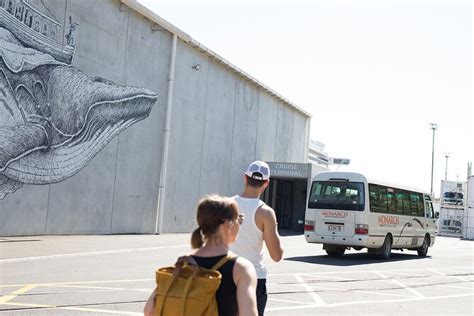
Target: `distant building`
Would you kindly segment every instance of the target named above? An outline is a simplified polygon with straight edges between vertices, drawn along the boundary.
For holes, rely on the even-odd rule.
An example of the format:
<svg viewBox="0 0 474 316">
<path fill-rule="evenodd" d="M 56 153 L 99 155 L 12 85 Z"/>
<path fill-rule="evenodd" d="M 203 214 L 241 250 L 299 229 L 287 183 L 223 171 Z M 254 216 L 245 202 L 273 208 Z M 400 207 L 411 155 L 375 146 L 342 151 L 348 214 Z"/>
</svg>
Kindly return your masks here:
<svg viewBox="0 0 474 316">
<path fill-rule="evenodd" d="M 328 170 L 330 165 L 350 165 L 350 159 L 346 158 L 330 157 L 324 149 L 325 145 L 324 143 L 311 139 L 308 146 L 308 162 L 314 164 L 326 167 Z"/>
<path fill-rule="evenodd" d="M 328 167 L 329 163 L 329 158 L 327 154 L 324 149 L 325 145 L 324 143 L 315 140 L 311 140 L 309 141 L 308 152 L 308 162 L 314 164 L 323 165 L 327 167 Z"/>
</svg>

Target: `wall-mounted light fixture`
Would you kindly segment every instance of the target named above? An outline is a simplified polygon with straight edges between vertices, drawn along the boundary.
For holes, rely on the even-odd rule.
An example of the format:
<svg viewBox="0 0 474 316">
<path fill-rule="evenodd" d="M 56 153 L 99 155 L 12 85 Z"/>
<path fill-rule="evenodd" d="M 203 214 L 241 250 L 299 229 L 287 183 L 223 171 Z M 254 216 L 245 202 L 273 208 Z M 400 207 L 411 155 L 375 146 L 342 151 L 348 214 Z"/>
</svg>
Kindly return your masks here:
<svg viewBox="0 0 474 316">
<path fill-rule="evenodd" d="M 193 67 L 192 65 L 192 69 L 196 71 L 199 71 L 201 69 L 201 65 L 199 64 L 195 64 Z"/>
<path fill-rule="evenodd" d="M 159 31 L 157 32 L 163 31 L 163 28 L 157 24 L 156 23 L 152 25 L 151 26 L 151 32 L 153 33 Z"/>
</svg>

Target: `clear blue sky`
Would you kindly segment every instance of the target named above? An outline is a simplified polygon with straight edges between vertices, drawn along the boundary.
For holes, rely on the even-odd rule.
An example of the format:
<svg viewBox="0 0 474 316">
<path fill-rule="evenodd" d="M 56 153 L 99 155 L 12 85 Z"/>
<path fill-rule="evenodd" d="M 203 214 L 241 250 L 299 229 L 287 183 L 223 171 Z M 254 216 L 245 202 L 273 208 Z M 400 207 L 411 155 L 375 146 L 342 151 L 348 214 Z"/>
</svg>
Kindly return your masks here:
<svg viewBox="0 0 474 316">
<path fill-rule="evenodd" d="M 471 1 L 407 1 L 350 1 L 326 0 L 304 1 L 184 1 L 139 0 L 146 6 L 203 44 L 313 115 L 311 123 L 311 138 L 324 142 L 329 155 L 351 158 L 351 165 L 339 169 L 365 172 L 370 176 L 391 182 L 402 183 L 430 191 L 432 133 L 429 122 L 438 123 L 435 140 L 434 190 L 439 197 L 439 184 L 445 173 L 445 152 L 449 152 L 448 169 L 448 180 L 465 181 L 468 161 L 474 162 L 474 132 L 472 40 L 473 36 L 472 16 L 473 10 Z"/>
</svg>

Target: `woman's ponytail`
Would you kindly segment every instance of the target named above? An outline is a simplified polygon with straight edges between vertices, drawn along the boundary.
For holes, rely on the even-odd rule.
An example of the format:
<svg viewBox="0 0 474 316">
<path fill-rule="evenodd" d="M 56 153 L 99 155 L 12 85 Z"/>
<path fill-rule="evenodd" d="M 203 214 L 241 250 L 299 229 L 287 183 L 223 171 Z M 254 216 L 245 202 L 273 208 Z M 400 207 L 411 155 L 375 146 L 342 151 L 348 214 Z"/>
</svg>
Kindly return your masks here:
<svg viewBox="0 0 474 316">
<path fill-rule="evenodd" d="M 202 247 L 204 243 L 202 236 L 201 228 L 198 227 L 198 228 L 193 231 L 191 238 L 191 245 L 193 249 L 197 249 Z"/>
</svg>

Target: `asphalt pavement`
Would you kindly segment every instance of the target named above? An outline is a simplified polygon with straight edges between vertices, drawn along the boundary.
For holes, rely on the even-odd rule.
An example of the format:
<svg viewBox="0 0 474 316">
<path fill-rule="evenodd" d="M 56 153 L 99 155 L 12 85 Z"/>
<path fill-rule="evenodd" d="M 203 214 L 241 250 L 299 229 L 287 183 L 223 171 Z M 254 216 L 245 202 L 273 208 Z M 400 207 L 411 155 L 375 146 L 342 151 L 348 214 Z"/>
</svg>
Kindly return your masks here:
<svg viewBox="0 0 474 316">
<path fill-rule="evenodd" d="M 385 261 L 370 256 L 364 251 L 349 251 L 341 258 L 329 258 L 322 249 L 321 245 L 307 244 L 302 234 L 281 233 L 285 253 L 282 262 L 275 263 L 267 256 L 269 298 L 265 315 L 474 315 L 474 242 L 447 237 L 437 237 L 434 247 L 430 248 L 426 258 L 418 257 L 414 251 L 393 251 L 390 259 Z M 0 314 L 8 315 L 140 315 L 146 300 L 154 287 L 154 272 L 156 268 L 172 265 L 177 257 L 190 251 L 189 242 L 190 234 L 167 234 L 161 235 L 49 236 L 9 237 L 0 238 Z"/>
</svg>

